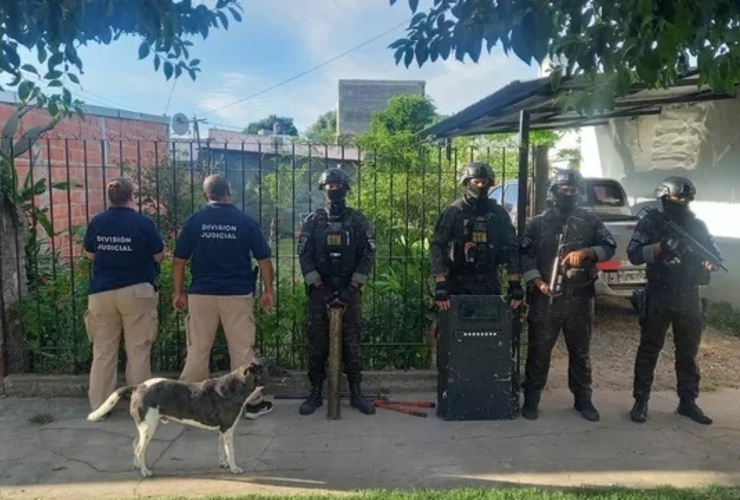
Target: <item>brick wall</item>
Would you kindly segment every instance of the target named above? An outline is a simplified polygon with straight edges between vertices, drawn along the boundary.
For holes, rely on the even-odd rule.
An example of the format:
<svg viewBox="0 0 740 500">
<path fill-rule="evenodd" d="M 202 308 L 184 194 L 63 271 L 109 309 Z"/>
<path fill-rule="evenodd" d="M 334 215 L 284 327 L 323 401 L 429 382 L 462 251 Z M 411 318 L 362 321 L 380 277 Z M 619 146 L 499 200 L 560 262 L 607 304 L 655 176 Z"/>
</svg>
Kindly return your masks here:
<svg viewBox="0 0 740 500">
<path fill-rule="evenodd" d="M 42 137 L 32 149 L 15 161 L 21 186 L 29 175 L 34 184 L 44 177 L 49 185 L 68 182 L 79 185 L 70 189 L 53 189 L 36 198 L 36 206 L 48 208 L 48 216 L 55 232 L 63 232 L 54 239 L 54 248 L 64 256 L 80 254 L 77 245 L 70 245 L 70 229 L 87 223 L 92 216 L 104 210 L 107 205 L 105 193 L 105 183 L 110 179 L 121 174 L 122 165 L 126 165 L 130 170 L 128 174 L 136 183 L 140 172 L 160 164 L 168 153 L 169 128 L 166 117 L 151 117 L 106 108 L 92 107 L 88 109 L 84 120 L 77 116 L 64 119 Z M 51 121 L 47 111 L 34 109 L 23 117 L 16 135 L 16 140 L 32 127 L 45 125 Z M 17 109 L 17 104 L 10 102 L 0 102 L 0 128 Z M 29 168 L 31 158 L 35 158 L 34 169 Z"/>
</svg>

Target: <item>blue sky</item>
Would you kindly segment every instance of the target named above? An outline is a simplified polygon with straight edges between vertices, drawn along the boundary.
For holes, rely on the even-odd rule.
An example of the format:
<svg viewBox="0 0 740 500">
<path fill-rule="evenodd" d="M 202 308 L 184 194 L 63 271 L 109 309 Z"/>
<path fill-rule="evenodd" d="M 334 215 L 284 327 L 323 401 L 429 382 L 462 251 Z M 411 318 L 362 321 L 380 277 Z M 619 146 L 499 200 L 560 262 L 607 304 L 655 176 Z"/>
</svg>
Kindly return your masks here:
<svg viewBox="0 0 740 500">
<path fill-rule="evenodd" d="M 154 73 L 151 58 L 141 61 L 136 58 L 139 40 L 131 38 L 120 40 L 109 46 L 90 46 L 80 49 L 85 71 L 75 95 L 88 103 L 168 116 L 181 112 L 207 119 L 210 126 L 240 128 L 272 113 L 293 117 L 300 131 L 311 125 L 319 115 L 336 107 L 337 81 L 343 78 L 368 79 L 421 79 L 426 81 L 427 92 L 442 113 L 453 113 L 514 80 L 537 77 L 537 68 L 528 66 L 513 56 L 508 58 L 499 50 L 481 56 L 479 64 L 443 61 L 407 68 L 395 65 L 393 51 L 386 46 L 405 33 L 402 27 L 324 67 L 252 99 L 236 104 L 230 104 L 316 66 L 402 23 L 411 16 L 406 0 L 400 0 L 392 8 L 387 0 L 240 0 L 244 9 L 242 23 L 230 24 L 229 31 L 215 31 L 205 40 L 197 37 L 190 57 L 200 58 L 202 71 L 194 82 L 185 74 L 175 84 L 166 81 L 162 72 Z"/>
</svg>

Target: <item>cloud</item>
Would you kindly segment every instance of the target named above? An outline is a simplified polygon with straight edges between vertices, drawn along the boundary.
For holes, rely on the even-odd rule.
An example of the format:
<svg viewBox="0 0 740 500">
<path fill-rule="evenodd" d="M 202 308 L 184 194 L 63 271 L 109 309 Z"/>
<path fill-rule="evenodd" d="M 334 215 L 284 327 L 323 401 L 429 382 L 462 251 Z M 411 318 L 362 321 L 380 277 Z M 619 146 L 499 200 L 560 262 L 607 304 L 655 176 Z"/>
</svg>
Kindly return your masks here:
<svg viewBox="0 0 740 500">
<path fill-rule="evenodd" d="M 210 91 L 201 95 L 197 102 L 197 106 L 210 117 L 210 121 L 217 124 L 239 127 L 244 127 L 250 122 L 259 120 L 262 116 L 271 114 L 270 104 L 268 100 L 257 98 L 235 103 L 249 94 L 260 90 L 264 82 L 259 78 L 238 72 L 222 72 L 214 80 L 219 82 L 218 86 Z"/>
<path fill-rule="evenodd" d="M 414 62 L 410 68 L 395 64 L 393 52 L 387 45 L 405 34 L 404 27 L 411 14 L 404 0 L 391 7 L 387 1 L 351 0 L 283 0 L 272 2 L 244 1 L 244 22 L 230 25 L 230 30 L 216 32 L 206 40 L 197 39 L 192 54 L 203 60 L 202 71 L 194 83 L 185 75 L 174 85 L 159 72 L 155 73 L 150 60 L 137 61 L 138 39 L 124 39 L 108 46 L 91 46 L 83 48 L 85 72 L 81 97 L 95 103 L 155 114 L 182 112 L 208 119 L 207 125 L 241 128 L 272 113 L 292 117 L 300 130 L 306 130 L 322 113 L 336 108 L 338 79 L 382 79 L 425 80 L 427 93 L 433 99 L 441 113 L 451 114 L 477 101 L 513 80 L 536 77 L 538 69 L 529 67 L 515 58 L 508 58 L 499 51 L 482 54 L 479 64 L 451 60 L 425 64 L 421 69 Z M 394 27 L 397 29 L 332 62 L 327 62 Z M 305 75 L 237 104 L 232 104 L 307 71 Z"/>
<path fill-rule="evenodd" d="M 469 60 L 464 63 L 453 60 L 428 62 L 420 69 L 415 62 L 408 68 L 395 64 L 392 50 L 387 47 L 394 40 L 403 36 L 406 22 L 411 15 L 403 1 L 391 8 L 387 2 L 368 2 L 364 0 L 323 0 L 319 2 L 306 2 L 302 0 L 285 0 L 272 3 L 267 7 L 273 14 L 279 29 L 289 31 L 298 43 L 305 62 L 304 68 L 296 68 L 296 72 L 324 63 L 395 26 L 400 26 L 392 32 L 292 83 L 269 92 L 263 96 L 266 102 L 294 118 L 299 130 L 308 127 L 324 112 L 336 107 L 338 80 L 347 78 L 360 79 L 426 80 L 426 93 L 433 99 L 441 113 L 451 114 L 475 102 L 514 80 L 537 77 L 537 68 L 528 66 L 514 57 L 507 57 L 497 48 L 490 54 L 484 52 L 478 65 Z"/>
</svg>

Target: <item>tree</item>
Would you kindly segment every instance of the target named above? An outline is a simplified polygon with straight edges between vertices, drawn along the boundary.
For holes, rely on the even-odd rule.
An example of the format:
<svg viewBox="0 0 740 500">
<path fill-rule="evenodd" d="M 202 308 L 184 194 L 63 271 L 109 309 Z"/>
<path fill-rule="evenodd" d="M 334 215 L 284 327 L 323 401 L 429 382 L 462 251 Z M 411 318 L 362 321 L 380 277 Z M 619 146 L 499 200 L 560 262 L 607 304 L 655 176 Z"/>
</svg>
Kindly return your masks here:
<svg viewBox="0 0 740 500">
<path fill-rule="evenodd" d="M 335 144 L 337 139 L 336 140 L 337 119 L 335 111 L 328 111 L 320 116 L 315 123 L 308 128 L 305 133 L 305 137 L 308 142 L 319 144 Z"/>
<path fill-rule="evenodd" d="M 245 130 L 245 133 L 250 134 L 257 134 L 260 130 L 267 129 L 271 131 L 273 130 L 273 126 L 277 123 L 282 127 L 282 134 L 293 136 L 298 136 L 298 131 L 294 124 L 293 118 L 285 117 L 280 117 L 273 114 L 256 122 L 250 123 Z"/>
<path fill-rule="evenodd" d="M 700 83 L 719 91 L 730 91 L 740 80 L 740 3 L 735 0 L 674 0 L 667 2 L 644 0 L 554 0 L 550 1 L 520 0 L 508 2 L 484 0 L 438 0 L 425 12 L 417 12 L 419 0 L 407 0 L 413 15 L 408 27 L 408 36 L 391 43 L 389 48 L 395 49 L 396 65 L 403 61 L 407 68 L 415 59 L 420 67 L 427 61 L 446 60 L 453 55 L 460 62 L 467 57 L 478 63 L 484 45 L 488 53 L 499 44 L 507 55 L 511 52 L 528 64 L 549 59 L 556 62 L 551 78 L 556 89 L 562 81 L 580 75 L 585 77 L 586 89 L 569 94 L 568 106 L 583 112 L 612 108 L 614 97 L 625 93 L 633 83 L 640 82 L 650 88 L 665 88 L 689 71 L 690 58 L 697 58 Z M 389 0 L 392 7 L 398 0 Z"/>
<path fill-rule="evenodd" d="M 79 74 L 83 74 L 83 63 L 77 51 L 80 46 L 92 43 L 108 45 L 125 35 L 139 37 L 142 41 L 138 50 L 139 60 L 151 55 L 155 71 L 162 70 L 166 79 L 177 78 L 185 71 L 194 81 L 200 69 L 200 59 L 190 59 L 190 48 L 194 45 L 187 37 L 199 35 L 206 40 L 211 28 L 228 28 L 229 20 L 226 11 L 239 23 L 241 18 L 238 0 L 218 0 L 213 10 L 202 4 L 193 7 L 192 1 L 160 0 L 156 2 L 127 2 L 112 0 L 41 0 L 33 1 L 3 0 L 0 4 L 0 17 L 2 28 L 0 39 L 0 71 L 12 77 L 7 87 L 16 89 L 23 103 L 35 101 L 39 107 L 46 106 L 53 117 L 68 113 L 73 108 L 81 114 L 81 101 L 73 99 L 67 87 L 69 83 L 80 84 Z M 35 53 L 39 66 L 22 61 L 18 51 L 21 46 Z M 47 94 L 40 88 L 43 84 L 60 92 Z M 35 82 L 27 75 L 35 75 Z"/>
</svg>

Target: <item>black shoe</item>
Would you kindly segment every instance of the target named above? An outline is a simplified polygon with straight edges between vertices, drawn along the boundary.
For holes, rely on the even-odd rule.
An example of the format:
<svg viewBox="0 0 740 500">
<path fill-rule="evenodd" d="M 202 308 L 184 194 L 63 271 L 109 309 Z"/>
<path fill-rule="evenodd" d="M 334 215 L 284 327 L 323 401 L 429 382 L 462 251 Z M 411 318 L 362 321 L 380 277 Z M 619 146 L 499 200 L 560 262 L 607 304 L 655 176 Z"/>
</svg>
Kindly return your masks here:
<svg viewBox="0 0 740 500">
<path fill-rule="evenodd" d="M 302 415 L 309 415 L 315 412 L 315 410 L 323 405 L 322 390 L 323 384 L 314 384 L 311 392 L 307 399 L 302 403 L 299 409 L 299 413 Z"/>
<path fill-rule="evenodd" d="M 646 422 L 647 418 L 648 406 L 648 401 L 643 399 L 636 399 L 633 407 L 630 412 L 630 419 L 634 422 L 638 423 L 642 423 Z"/>
<path fill-rule="evenodd" d="M 706 415 L 693 400 L 682 400 L 677 409 L 678 414 L 689 418 L 698 423 L 705 425 L 710 425 L 713 423 L 713 419 Z"/>
<path fill-rule="evenodd" d="M 267 414 L 271 413 L 274 409 L 272 402 L 264 401 L 255 405 L 246 405 L 245 418 L 251 419 L 255 419 Z"/>
<path fill-rule="evenodd" d="M 349 384 L 350 386 L 350 405 L 359 410 L 362 414 L 371 415 L 376 413 L 375 407 L 362 395 L 360 383 L 356 382 L 353 382 Z"/>
<path fill-rule="evenodd" d="M 533 393 L 529 394 L 525 393 L 524 402 L 521 411 L 521 415 L 525 418 L 529 420 L 536 420 L 538 417 L 538 407 L 540 399 L 540 393 Z"/>
<path fill-rule="evenodd" d="M 574 403 L 574 407 L 587 421 L 595 422 L 600 420 L 600 415 L 596 408 L 590 400 L 585 400 L 581 401 L 577 401 Z"/>
</svg>

